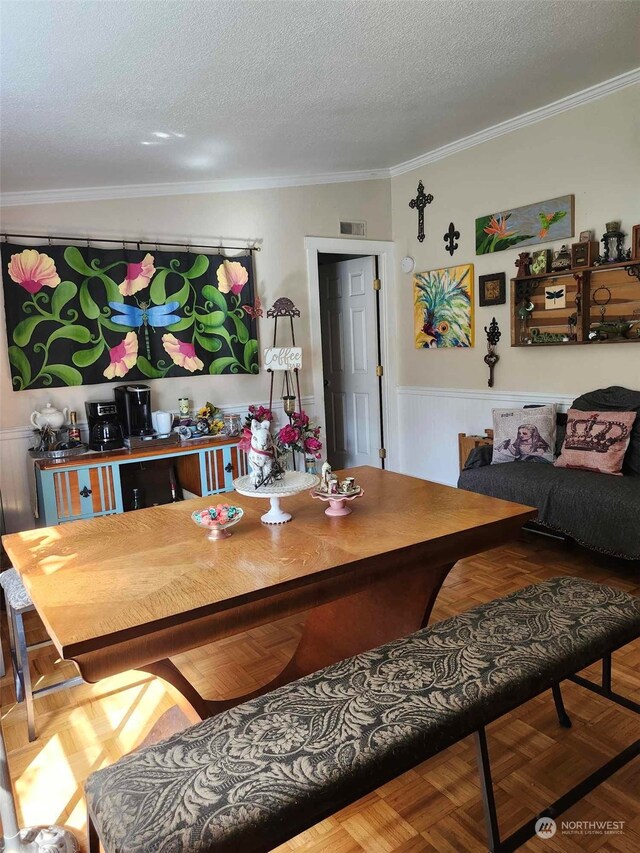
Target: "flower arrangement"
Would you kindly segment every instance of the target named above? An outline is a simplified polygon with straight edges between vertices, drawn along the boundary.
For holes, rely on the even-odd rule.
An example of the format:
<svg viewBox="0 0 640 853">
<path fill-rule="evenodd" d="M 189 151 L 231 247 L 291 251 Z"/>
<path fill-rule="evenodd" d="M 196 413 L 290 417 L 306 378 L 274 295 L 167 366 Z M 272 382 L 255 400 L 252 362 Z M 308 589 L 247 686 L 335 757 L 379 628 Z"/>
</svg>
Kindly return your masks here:
<svg viewBox="0 0 640 853">
<path fill-rule="evenodd" d="M 291 422 L 280 429 L 277 434 L 276 442 L 279 453 L 284 454 L 290 451 L 297 452 L 320 459 L 321 455 L 322 444 L 319 438 L 320 434 L 320 427 L 312 424 L 307 414 L 302 410 L 291 415 Z"/>
<path fill-rule="evenodd" d="M 271 410 L 263 406 L 250 405 L 248 409 L 248 413 L 246 417 L 242 432 L 242 436 L 238 444 L 239 450 L 246 452 L 250 451 L 251 439 L 251 421 L 255 420 L 261 423 L 266 420 L 273 424 L 273 414 Z"/>
<path fill-rule="evenodd" d="M 224 422 L 220 416 L 220 410 L 214 405 L 207 401 L 204 406 L 200 407 L 197 412 L 197 421 L 208 423 L 208 432 L 212 435 L 218 435 L 224 428 Z"/>
</svg>

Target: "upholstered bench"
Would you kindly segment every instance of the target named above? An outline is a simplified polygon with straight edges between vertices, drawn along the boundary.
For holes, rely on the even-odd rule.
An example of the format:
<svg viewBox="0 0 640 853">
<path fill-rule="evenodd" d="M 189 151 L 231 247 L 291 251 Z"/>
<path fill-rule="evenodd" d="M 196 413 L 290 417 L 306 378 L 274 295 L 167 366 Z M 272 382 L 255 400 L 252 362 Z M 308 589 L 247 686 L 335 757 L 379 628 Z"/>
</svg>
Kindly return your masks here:
<svg viewBox="0 0 640 853">
<path fill-rule="evenodd" d="M 490 850 L 513 850 L 533 834 L 534 819 L 500 842 L 484 726 L 546 690 L 552 689 L 560 722 L 569 726 L 558 684 L 567 677 L 637 712 L 640 706 L 611 691 L 611 653 L 640 635 L 640 600 L 616 589 L 573 578 L 557 578 L 519 591 L 337 664 L 217 715 L 158 744 L 142 749 L 91 775 L 86 783 L 91 853 L 102 845 L 106 853 L 165 853 L 181 851 L 248 853 L 269 850 L 349 803 L 470 734 L 476 734 Z M 614 758 L 543 813 L 551 815 L 565 809 L 639 753 L 640 740 Z M 573 674 L 600 659 L 604 661 L 602 687 Z"/>
</svg>

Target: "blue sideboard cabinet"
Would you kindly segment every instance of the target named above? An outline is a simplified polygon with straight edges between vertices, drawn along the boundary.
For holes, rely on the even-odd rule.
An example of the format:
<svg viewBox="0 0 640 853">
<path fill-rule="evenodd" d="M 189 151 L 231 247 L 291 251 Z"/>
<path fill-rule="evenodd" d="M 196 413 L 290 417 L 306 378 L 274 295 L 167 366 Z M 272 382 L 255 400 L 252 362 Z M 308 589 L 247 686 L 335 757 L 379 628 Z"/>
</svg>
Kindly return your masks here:
<svg viewBox="0 0 640 853">
<path fill-rule="evenodd" d="M 50 526 L 81 519 L 89 519 L 124 511 L 121 483 L 121 468 L 132 463 L 170 458 L 174 463 L 181 488 L 200 496 L 212 495 L 233 490 L 233 479 L 247 473 L 246 454 L 238 448 L 238 439 L 204 440 L 176 446 L 145 450 L 122 450 L 105 453 L 88 453 L 62 460 L 38 459 L 34 461 L 40 526 Z"/>
</svg>

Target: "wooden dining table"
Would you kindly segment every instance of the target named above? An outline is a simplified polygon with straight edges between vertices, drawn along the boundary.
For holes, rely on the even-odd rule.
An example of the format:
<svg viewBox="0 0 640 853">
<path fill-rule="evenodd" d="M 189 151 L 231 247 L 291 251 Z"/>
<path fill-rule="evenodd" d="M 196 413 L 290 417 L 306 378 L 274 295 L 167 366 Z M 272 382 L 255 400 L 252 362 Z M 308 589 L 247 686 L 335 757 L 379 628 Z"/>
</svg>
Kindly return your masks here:
<svg viewBox="0 0 640 853">
<path fill-rule="evenodd" d="M 230 493 L 216 499 L 243 507 L 244 517 L 227 540 L 211 541 L 191 519 L 192 512 L 212 504 L 210 497 L 6 535 L 2 541 L 37 610 L 62 659 L 74 661 L 85 681 L 92 682 L 134 668 L 162 677 L 180 692 L 200 719 L 332 663 L 415 631 L 426 624 L 442 582 L 457 560 L 504 544 L 537 512 L 533 508 L 374 468 L 360 467 L 339 473 L 355 477 L 365 495 L 352 503 L 353 513 L 344 517 L 327 517 L 323 505 L 305 493 L 283 500 L 293 519 L 287 524 L 272 526 L 261 523 L 265 501 Z M 279 676 L 251 694 L 228 699 L 202 695 L 171 660 L 172 656 L 296 613 L 306 613 L 298 646 Z"/>
</svg>

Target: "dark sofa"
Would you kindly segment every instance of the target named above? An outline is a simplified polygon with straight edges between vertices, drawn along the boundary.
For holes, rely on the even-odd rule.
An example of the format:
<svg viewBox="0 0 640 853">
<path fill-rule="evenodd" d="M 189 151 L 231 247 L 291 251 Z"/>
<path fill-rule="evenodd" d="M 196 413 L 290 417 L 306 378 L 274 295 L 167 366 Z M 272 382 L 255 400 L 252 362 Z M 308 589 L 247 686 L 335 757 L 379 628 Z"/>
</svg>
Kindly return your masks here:
<svg viewBox="0 0 640 853">
<path fill-rule="evenodd" d="M 491 465 L 492 447 L 479 447 L 472 451 L 458 480 L 459 488 L 537 507 L 539 512 L 536 522 L 551 530 L 565 534 L 584 546 L 612 556 L 640 561 L 640 393 L 617 386 L 588 393 L 576 399 L 571 407 L 583 411 L 638 411 L 625 459 L 622 476 L 562 468 L 538 461 L 520 462 Z M 563 427 L 559 425 L 558 448 L 562 443 Z"/>
</svg>

